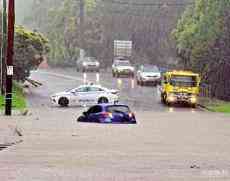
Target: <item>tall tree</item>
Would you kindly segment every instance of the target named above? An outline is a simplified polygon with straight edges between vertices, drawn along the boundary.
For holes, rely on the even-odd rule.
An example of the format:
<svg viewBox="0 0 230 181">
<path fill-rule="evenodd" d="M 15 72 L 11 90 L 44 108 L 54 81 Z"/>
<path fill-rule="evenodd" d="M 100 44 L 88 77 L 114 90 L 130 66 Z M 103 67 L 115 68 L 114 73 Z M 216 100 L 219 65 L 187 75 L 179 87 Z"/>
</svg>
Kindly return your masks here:
<svg viewBox="0 0 230 181">
<path fill-rule="evenodd" d="M 217 0 L 196 0 L 195 5 L 187 9 L 178 23 L 177 27 L 173 33 L 177 43 L 178 54 L 187 69 L 191 69 L 201 73 L 203 80 L 206 80 L 212 87 L 212 95 L 225 100 L 230 100 L 230 82 L 226 75 L 230 72 L 230 62 L 229 64 L 230 56 L 229 35 L 230 9 L 230 0 L 224 0 L 221 1 Z"/>
</svg>

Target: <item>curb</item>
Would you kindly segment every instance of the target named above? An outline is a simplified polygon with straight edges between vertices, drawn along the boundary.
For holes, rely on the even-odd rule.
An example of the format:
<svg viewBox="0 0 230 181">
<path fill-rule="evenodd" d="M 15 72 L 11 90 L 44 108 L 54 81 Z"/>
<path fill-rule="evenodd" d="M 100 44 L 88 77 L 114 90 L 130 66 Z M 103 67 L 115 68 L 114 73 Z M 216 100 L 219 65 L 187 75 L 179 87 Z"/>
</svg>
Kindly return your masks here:
<svg viewBox="0 0 230 181">
<path fill-rule="evenodd" d="M 201 104 L 196 104 L 198 105 L 200 109 L 211 112 L 212 112 L 214 111 L 209 108 Z"/>
</svg>

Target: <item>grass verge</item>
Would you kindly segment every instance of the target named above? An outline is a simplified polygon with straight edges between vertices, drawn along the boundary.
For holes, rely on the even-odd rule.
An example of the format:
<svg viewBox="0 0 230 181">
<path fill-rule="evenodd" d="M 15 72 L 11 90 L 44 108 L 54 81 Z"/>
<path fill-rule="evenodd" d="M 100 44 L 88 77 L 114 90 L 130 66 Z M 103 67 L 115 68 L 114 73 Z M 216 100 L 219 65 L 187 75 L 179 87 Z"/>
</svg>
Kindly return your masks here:
<svg viewBox="0 0 230 181">
<path fill-rule="evenodd" d="M 26 98 L 24 94 L 23 95 L 23 90 L 21 86 L 18 83 L 14 82 L 13 85 L 13 96 L 12 105 L 14 110 L 24 110 L 26 107 Z M 0 110 L 3 110 L 5 105 L 5 97 L 1 95 L 0 96 Z"/>
<path fill-rule="evenodd" d="M 215 99 L 205 98 L 200 98 L 200 104 L 207 108 L 209 110 L 213 112 L 228 113 L 230 113 L 230 102 L 227 102 Z"/>
</svg>

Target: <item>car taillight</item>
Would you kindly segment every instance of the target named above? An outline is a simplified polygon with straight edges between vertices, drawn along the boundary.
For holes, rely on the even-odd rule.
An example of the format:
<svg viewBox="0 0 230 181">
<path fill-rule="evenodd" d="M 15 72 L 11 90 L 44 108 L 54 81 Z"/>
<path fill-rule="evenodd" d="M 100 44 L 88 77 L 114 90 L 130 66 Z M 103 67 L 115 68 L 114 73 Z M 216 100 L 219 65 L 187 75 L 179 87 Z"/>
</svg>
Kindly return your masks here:
<svg viewBox="0 0 230 181">
<path fill-rule="evenodd" d="M 130 113 L 128 114 L 130 118 L 133 118 L 134 116 L 134 114 L 132 113 Z"/>
<path fill-rule="evenodd" d="M 108 117 L 112 118 L 113 117 L 112 113 L 107 112 L 103 112 L 105 113 L 102 113 L 102 116 L 106 118 Z"/>
</svg>

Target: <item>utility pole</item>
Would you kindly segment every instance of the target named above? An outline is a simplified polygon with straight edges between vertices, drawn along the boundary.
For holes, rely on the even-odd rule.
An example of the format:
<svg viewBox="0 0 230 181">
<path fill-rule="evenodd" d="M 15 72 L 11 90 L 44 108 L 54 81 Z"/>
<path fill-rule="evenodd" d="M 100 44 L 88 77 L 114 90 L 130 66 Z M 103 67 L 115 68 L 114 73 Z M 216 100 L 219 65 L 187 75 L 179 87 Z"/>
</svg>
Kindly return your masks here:
<svg viewBox="0 0 230 181">
<path fill-rule="evenodd" d="M 15 16 L 15 0 L 8 0 L 8 36 L 7 55 L 7 61 L 6 86 L 5 106 L 5 115 L 10 116 L 12 112 L 12 87 L 13 69 L 13 64 L 14 46 L 14 34 Z"/>
<path fill-rule="evenodd" d="M 82 56 L 81 54 L 82 57 L 84 53 L 85 44 L 84 31 L 84 27 L 85 11 L 85 4 L 84 0 L 80 0 L 80 11 L 79 15 L 80 19 L 80 44 L 81 52 Z"/>
<path fill-rule="evenodd" d="M 2 17 L 2 38 L 1 55 L 1 94 L 4 95 L 5 93 L 5 81 L 6 65 L 6 56 L 7 40 L 7 21 L 6 4 L 6 0 L 3 0 L 3 4 Z"/>
</svg>

